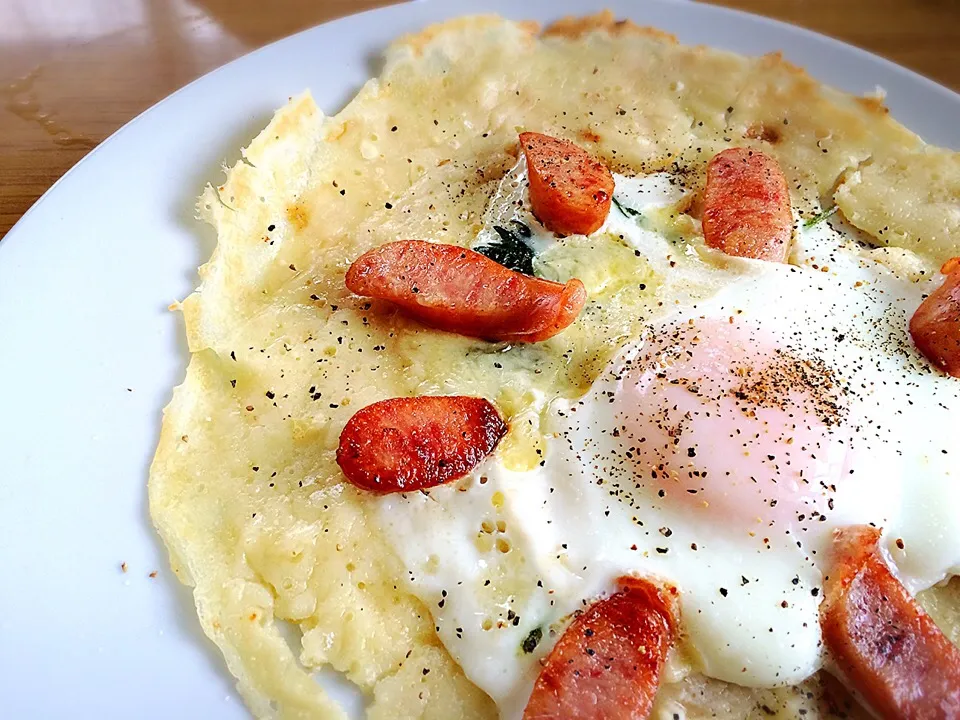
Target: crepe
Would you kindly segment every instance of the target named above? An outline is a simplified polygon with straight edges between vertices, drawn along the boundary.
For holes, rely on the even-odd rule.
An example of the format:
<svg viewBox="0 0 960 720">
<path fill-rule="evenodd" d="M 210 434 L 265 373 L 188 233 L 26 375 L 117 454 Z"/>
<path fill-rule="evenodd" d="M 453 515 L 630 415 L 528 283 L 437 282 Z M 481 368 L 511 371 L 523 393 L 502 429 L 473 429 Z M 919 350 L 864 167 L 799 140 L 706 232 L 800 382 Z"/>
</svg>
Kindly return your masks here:
<svg viewBox="0 0 960 720">
<path fill-rule="evenodd" d="M 167 409 L 149 481 L 150 511 L 179 579 L 192 587 L 203 631 L 219 646 L 244 698 L 257 717 L 344 717 L 311 675 L 329 665 L 370 695 L 370 718 L 496 718 L 495 704 L 466 678 L 437 637 L 429 611 L 403 585 L 405 570 L 369 516 L 369 499 L 345 482 L 334 457 L 340 430 L 355 410 L 385 397 L 435 393 L 480 395 L 493 399 L 507 419 L 526 418 L 497 451 L 516 470 L 533 466 L 542 439 L 536 420 L 544 398 L 581 395 L 619 347 L 639 334 L 645 311 L 665 301 L 654 269 L 621 246 L 586 247 L 587 239 L 571 242 L 555 262 L 571 271 L 589 266 L 590 305 L 563 337 L 525 348 L 496 372 L 486 343 L 430 330 L 375 302 L 351 296 L 342 283 L 345 269 L 361 252 L 390 240 L 414 238 L 466 245 L 476 236 L 488 201 L 517 156 L 517 132 L 530 129 L 574 140 L 623 174 L 669 169 L 695 190 L 702 185 L 706 160 L 730 145 L 754 146 L 777 158 L 790 184 L 796 211 L 809 218 L 835 202 L 848 220 L 879 244 L 907 248 L 928 268 L 960 253 L 956 196 L 960 185 L 960 155 L 931 147 L 892 119 L 877 97 L 856 98 L 823 86 L 776 54 L 758 58 L 678 44 L 671 35 L 601 15 L 562 20 L 546 30 L 486 15 L 434 25 L 387 48 L 384 69 L 337 115 L 324 116 L 307 92 L 291 100 L 249 146 L 221 184 L 203 191 L 199 214 L 216 228 L 219 245 L 200 273 L 201 286 L 181 304 L 192 360 Z M 844 690 L 814 677 L 801 688 L 750 690 L 704 678 L 691 663 L 677 663 L 661 689 L 655 715 L 685 711 L 688 717 L 797 717 L 802 706 L 810 717 L 857 714 Z M 930 590 L 925 600 L 955 639 L 958 630 L 956 590 Z M 694 232 L 692 221 L 673 218 L 676 232 Z"/>
</svg>

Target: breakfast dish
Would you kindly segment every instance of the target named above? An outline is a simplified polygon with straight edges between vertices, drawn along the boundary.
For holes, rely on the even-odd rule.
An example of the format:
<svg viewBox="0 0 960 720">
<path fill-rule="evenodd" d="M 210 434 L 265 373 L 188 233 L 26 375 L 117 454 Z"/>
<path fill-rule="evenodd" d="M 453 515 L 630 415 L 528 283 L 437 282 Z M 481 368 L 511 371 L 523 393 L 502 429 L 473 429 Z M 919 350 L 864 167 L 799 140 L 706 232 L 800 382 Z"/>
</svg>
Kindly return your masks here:
<svg viewBox="0 0 960 720">
<path fill-rule="evenodd" d="M 960 591 L 950 579 L 960 567 L 960 493 L 954 481 L 960 411 L 960 155 L 930 146 L 889 117 L 879 96 L 855 98 L 823 86 L 778 56 L 752 58 L 677 43 L 670 35 L 601 15 L 560 21 L 547 29 L 488 16 L 450 21 L 396 41 L 384 67 L 337 116 L 324 117 L 307 93 L 290 100 L 198 206 L 220 239 L 198 290 L 182 303 L 192 361 L 165 415 L 149 485 L 151 513 L 180 579 L 192 586 L 203 630 L 219 646 L 252 712 L 262 717 L 341 716 L 310 673 L 329 665 L 370 694 L 369 717 L 746 717 L 854 717 L 867 712 L 912 715 L 960 713 Z"/>
</svg>

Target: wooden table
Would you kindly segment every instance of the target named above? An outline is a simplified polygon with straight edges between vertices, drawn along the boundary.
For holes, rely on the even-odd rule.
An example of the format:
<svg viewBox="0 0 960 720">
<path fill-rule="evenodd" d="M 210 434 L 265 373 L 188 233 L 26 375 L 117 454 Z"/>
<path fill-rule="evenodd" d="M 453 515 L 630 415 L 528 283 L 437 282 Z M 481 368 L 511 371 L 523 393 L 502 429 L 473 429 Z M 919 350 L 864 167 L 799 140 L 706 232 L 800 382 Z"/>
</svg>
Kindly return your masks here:
<svg viewBox="0 0 960 720">
<path fill-rule="evenodd" d="M 117 128 L 159 100 L 205 72 L 270 41 L 347 13 L 387 4 L 383 0 L 75 0 L 0 0 L 0 238 L 54 181 Z M 960 0 L 710 0 L 721 4 L 771 16 L 831 35 L 887 57 L 955 89 L 960 89 Z"/>
</svg>

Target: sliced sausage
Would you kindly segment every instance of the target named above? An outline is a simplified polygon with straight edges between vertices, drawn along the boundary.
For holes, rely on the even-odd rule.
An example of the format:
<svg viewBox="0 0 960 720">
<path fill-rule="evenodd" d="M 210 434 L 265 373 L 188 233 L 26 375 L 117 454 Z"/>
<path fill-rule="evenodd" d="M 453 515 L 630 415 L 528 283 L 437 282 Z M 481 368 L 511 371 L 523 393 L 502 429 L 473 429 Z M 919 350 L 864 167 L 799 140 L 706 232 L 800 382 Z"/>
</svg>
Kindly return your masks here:
<svg viewBox="0 0 960 720">
<path fill-rule="evenodd" d="M 385 400 L 365 407 L 352 416 L 341 433 L 337 456 L 337 461 L 348 480 L 357 487 L 379 493 L 413 491 L 433 487 L 466 475 L 493 451 L 508 428 L 491 402 L 481 398 L 461 396 L 422 396 Z"/>
<path fill-rule="evenodd" d="M 649 581 L 635 578 L 622 578 L 620 591 L 593 604 L 568 627 L 546 659 L 523 715 L 525 720 L 630 720 L 646 718 L 650 714 L 666 655 L 675 638 L 676 624 L 674 613 L 676 588 L 662 588 Z"/>
<path fill-rule="evenodd" d="M 746 148 L 732 148 L 719 153 L 708 162 L 702 222 L 706 244 L 731 255 L 784 263 L 788 255 L 793 223 L 788 186 L 777 160 L 761 152 Z"/>
<path fill-rule="evenodd" d="M 942 285 L 931 293 L 921 304 L 912 316 L 909 327 L 910 334 L 919 351 L 934 365 L 953 377 L 960 377 L 960 259 L 954 258 L 943 266 L 942 271 L 947 277 Z"/>
<path fill-rule="evenodd" d="M 367 252 L 353 263 L 346 275 L 346 285 L 353 293 L 391 301 L 422 322 L 442 330 L 484 339 L 513 342 L 536 342 L 550 338 L 571 324 L 584 306 L 586 293 L 582 283 L 574 278 L 563 284 L 529 276 L 509 269 L 477 252 L 456 246 L 409 240 L 389 243 Z"/>
<path fill-rule="evenodd" d="M 825 583 L 820 619 L 824 640 L 843 676 L 880 717 L 909 719 L 960 717 L 960 652 L 919 606 L 888 568 L 878 548 L 880 530 L 867 526 L 855 526 L 838 531 L 835 543 L 835 557 Z"/>
<path fill-rule="evenodd" d="M 550 231 L 563 235 L 580 234 L 587 235 L 601 228 L 609 213 L 614 189 L 614 179 L 608 168 L 572 142 L 539 133 L 525 132 L 518 137 L 528 165 L 530 199 L 534 214 Z"/>
</svg>

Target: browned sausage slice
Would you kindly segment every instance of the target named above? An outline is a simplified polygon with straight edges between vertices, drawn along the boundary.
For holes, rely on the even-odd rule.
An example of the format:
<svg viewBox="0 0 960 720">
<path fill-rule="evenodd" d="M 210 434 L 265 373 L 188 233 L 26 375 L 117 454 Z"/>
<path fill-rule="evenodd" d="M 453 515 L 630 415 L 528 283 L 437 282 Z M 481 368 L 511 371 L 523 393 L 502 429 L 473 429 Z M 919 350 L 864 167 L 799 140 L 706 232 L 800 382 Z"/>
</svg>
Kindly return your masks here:
<svg viewBox="0 0 960 720">
<path fill-rule="evenodd" d="M 400 306 L 410 315 L 431 326 L 454 333 L 491 340 L 518 342 L 536 342 L 550 338 L 571 324 L 584 306 L 586 293 L 582 283 L 574 278 L 563 284 L 541 279 L 513 271 L 474 251 L 456 246 L 408 240 L 389 243 L 367 252 L 353 263 L 346 275 L 346 286 L 356 294 L 388 300 Z"/>
<path fill-rule="evenodd" d="M 702 223 L 705 240 L 708 245 L 731 255 L 784 263 L 788 255 L 793 223 L 787 182 L 776 160 L 762 152 L 746 148 L 732 148 L 718 153 L 708 164 Z"/>
<path fill-rule="evenodd" d="M 941 272 L 947 276 L 944 283 L 927 297 L 917 309 L 911 319 L 909 329 L 912 338 L 919 351 L 934 365 L 953 377 L 960 377 L 960 258 L 953 258 L 942 266 Z"/>
<path fill-rule="evenodd" d="M 825 643 L 848 682 L 881 717 L 912 719 L 960 717 L 960 653 L 919 606 L 887 567 L 878 548 L 880 530 L 867 526 L 855 526 L 838 531 L 835 543 L 835 558 L 825 582 L 825 596 L 820 608 L 820 620 Z"/>
<path fill-rule="evenodd" d="M 621 578 L 622 590 L 593 604 L 568 627 L 551 652 L 538 678 L 523 716 L 525 720 L 630 720 L 647 717 L 652 707 L 666 655 L 675 638 L 675 588 L 662 588 L 646 580 L 635 578 Z"/>
<path fill-rule="evenodd" d="M 521 147 L 527 160 L 530 198 L 534 214 L 550 231 L 563 235 L 580 234 L 587 235 L 601 228 L 609 213 L 614 189 L 614 179 L 608 168 L 572 142 L 539 133 L 526 132 L 519 135 Z"/>
<path fill-rule="evenodd" d="M 341 433 L 336 460 L 349 481 L 357 487 L 379 493 L 413 491 L 432 487 L 462 477 L 478 465 L 496 446 L 508 429 L 492 404 L 481 398 L 461 396 L 421 396 L 380 401 L 362 409 L 352 416 Z"/>
</svg>

